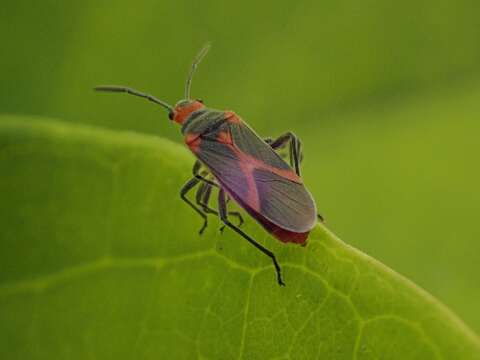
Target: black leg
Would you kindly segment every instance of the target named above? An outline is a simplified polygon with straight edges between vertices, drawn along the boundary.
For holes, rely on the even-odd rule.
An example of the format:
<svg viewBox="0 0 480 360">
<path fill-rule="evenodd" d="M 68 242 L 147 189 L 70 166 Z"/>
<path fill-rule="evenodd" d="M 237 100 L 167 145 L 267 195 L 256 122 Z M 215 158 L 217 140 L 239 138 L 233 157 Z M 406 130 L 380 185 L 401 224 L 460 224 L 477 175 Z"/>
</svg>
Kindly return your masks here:
<svg viewBox="0 0 480 360">
<path fill-rule="evenodd" d="M 208 205 L 211 194 L 212 188 L 213 186 L 218 187 L 218 185 L 205 177 L 209 172 L 200 172 L 202 166 L 201 162 L 197 160 L 194 165 L 192 171 L 193 175 L 200 181 L 202 181 L 202 183 L 197 191 L 196 196 L 196 203 L 201 206 L 205 214 L 214 214 L 218 216 L 218 212 L 212 208 Z M 237 217 L 239 222 L 237 226 L 241 226 L 244 222 L 243 218 L 239 212 L 235 211 L 232 211 L 227 214 Z M 223 231 L 223 227 L 219 230 Z"/>
<path fill-rule="evenodd" d="M 212 191 L 212 187 L 213 188 L 210 184 L 205 184 L 205 187 L 206 189 L 204 193 L 202 198 L 199 200 L 201 200 L 200 203 L 206 206 L 208 206 Z"/>
<path fill-rule="evenodd" d="M 207 192 L 210 187 L 211 190 L 211 185 L 207 184 L 209 183 L 202 182 L 200 186 L 198 188 L 195 196 L 197 205 L 199 205 L 203 207 L 203 199 L 207 193 Z M 207 201 L 209 197 L 208 195 L 207 199 Z"/>
<path fill-rule="evenodd" d="M 209 214 L 214 214 L 218 215 L 217 211 L 209 207 L 209 202 L 211 194 L 212 187 L 213 186 L 208 183 L 203 182 L 205 183 L 202 183 L 197 191 L 196 196 L 196 204 L 203 208 L 204 213 Z"/>
<path fill-rule="evenodd" d="M 263 139 L 267 144 L 271 146 L 271 144 L 272 144 L 274 140 L 270 137 L 268 137 Z M 279 154 L 281 158 L 285 160 L 285 159 L 287 156 L 288 155 L 283 152 L 280 152 Z M 273 150 L 277 150 L 283 147 L 278 147 Z"/>
<path fill-rule="evenodd" d="M 281 269 L 276 259 L 275 255 L 271 251 L 267 249 L 257 242 L 228 220 L 228 216 L 226 204 L 226 199 L 224 190 L 220 188 L 219 193 L 218 203 L 219 209 L 219 213 L 220 217 L 224 224 L 232 229 L 240 235 L 259 250 L 267 256 L 271 258 L 276 271 L 278 284 L 282 286 L 286 286 L 282 279 L 281 273 Z"/>
<path fill-rule="evenodd" d="M 272 140 L 268 138 L 264 140 L 274 149 L 280 149 L 286 146 L 287 143 L 290 143 L 289 151 L 290 153 L 290 163 L 294 168 L 298 176 L 300 176 L 300 169 L 299 165 L 302 159 L 301 143 L 297 136 L 291 132 L 287 132 L 276 139 L 277 140 Z"/>
<path fill-rule="evenodd" d="M 190 206 L 201 216 L 204 221 L 204 223 L 199 231 L 199 235 L 200 233 L 201 235 L 207 226 L 207 217 L 205 213 L 186 197 L 186 194 L 196 186 L 200 181 L 200 180 L 195 177 L 191 179 L 181 188 L 180 195 L 183 200 Z"/>
<path fill-rule="evenodd" d="M 214 214 L 218 216 L 218 211 L 217 211 L 209 206 L 209 201 L 211 196 L 212 186 L 207 183 L 202 183 L 199 187 L 196 194 L 196 201 L 197 205 L 201 206 L 205 214 Z M 228 216 L 235 216 L 238 220 L 238 226 L 241 226 L 244 222 L 242 215 L 236 211 L 228 211 Z M 224 227 L 223 225 L 220 229 L 221 232 L 223 232 Z"/>
<path fill-rule="evenodd" d="M 193 175 L 198 179 L 212 186 L 218 187 L 218 184 L 213 181 L 206 178 L 205 175 L 209 174 L 207 173 L 202 173 L 200 172 L 202 164 L 201 163 L 198 159 L 194 164 L 192 171 Z"/>
</svg>

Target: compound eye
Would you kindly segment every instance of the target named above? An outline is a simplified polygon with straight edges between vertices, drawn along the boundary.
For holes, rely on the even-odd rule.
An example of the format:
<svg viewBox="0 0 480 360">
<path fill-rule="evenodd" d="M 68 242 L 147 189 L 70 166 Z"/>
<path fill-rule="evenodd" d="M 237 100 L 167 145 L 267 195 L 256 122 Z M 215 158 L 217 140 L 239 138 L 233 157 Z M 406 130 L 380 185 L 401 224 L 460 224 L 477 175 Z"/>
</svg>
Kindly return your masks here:
<svg viewBox="0 0 480 360">
<path fill-rule="evenodd" d="M 204 101 L 201 99 L 196 99 L 196 101 L 202 103 L 203 105 Z"/>
<path fill-rule="evenodd" d="M 174 112 L 172 111 L 170 111 L 168 116 L 170 120 L 173 120 L 174 118 Z"/>
</svg>

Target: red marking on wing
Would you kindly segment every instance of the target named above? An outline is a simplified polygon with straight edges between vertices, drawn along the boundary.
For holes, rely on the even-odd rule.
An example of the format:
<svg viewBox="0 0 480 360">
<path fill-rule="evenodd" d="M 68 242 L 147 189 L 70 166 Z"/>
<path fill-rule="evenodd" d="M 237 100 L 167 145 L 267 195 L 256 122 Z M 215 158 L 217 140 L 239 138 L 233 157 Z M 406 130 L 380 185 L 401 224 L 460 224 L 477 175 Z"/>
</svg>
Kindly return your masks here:
<svg viewBox="0 0 480 360">
<path fill-rule="evenodd" d="M 228 144 L 230 149 L 238 157 L 238 165 L 242 173 L 244 174 L 247 181 L 247 185 L 248 189 L 246 203 L 255 211 L 260 212 L 260 201 L 258 191 L 253 173 L 257 169 L 267 170 L 291 181 L 302 184 L 301 178 L 292 170 L 282 169 L 274 167 L 250 155 L 246 154 L 236 147 L 232 142 L 231 135 L 221 131 L 218 136 L 219 139 L 228 139 L 228 142 L 218 140 L 223 143 Z"/>
<path fill-rule="evenodd" d="M 238 150 L 235 146 L 231 146 L 231 148 L 236 154 L 239 158 L 239 165 L 240 169 L 245 176 L 247 183 L 248 188 L 246 201 L 249 205 L 253 209 L 258 212 L 260 211 L 260 201 L 258 191 L 253 174 L 254 168 L 250 166 L 250 164 L 243 159 L 242 160 L 243 153 Z"/>
<path fill-rule="evenodd" d="M 270 172 L 288 180 L 299 184 L 303 183 L 300 177 L 295 172 L 293 169 L 286 169 L 273 166 L 263 160 L 242 151 L 234 142 L 230 130 L 219 132 L 218 137 L 219 141 L 225 144 L 228 144 L 230 150 L 235 154 L 238 159 L 238 165 L 246 180 L 248 189 L 247 194 L 246 201 L 251 208 L 257 212 L 261 211 L 260 197 L 258 193 L 257 185 L 253 174 L 255 170 L 262 170 Z M 232 124 L 242 124 L 242 119 L 232 111 L 225 111 L 224 115 L 228 122 Z"/>
<path fill-rule="evenodd" d="M 187 133 L 185 136 L 184 141 L 189 148 L 194 153 L 198 152 L 201 141 L 200 135 L 198 134 Z"/>
<path fill-rule="evenodd" d="M 230 132 L 226 131 L 222 131 L 218 133 L 217 137 L 217 141 L 221 143 L 228 144 L 233 144 L 233 140 L 231 136 Z"/>
<path fill-rule="evenodd" d="M 224 112 L 225 118 L 229 123 L 238 124 L 242 123 L 241 119 L 236 114 L 235 112 L 231 111 L 226 111 Z"/>
<path fill-rule="evenodd" d="M 207 138 L 203 139 L 201 134 L 187 133 L 185 137 L 185 142 L 196 156 L 210 169 L 223 189 L 270 233 L 277 239 L 285 243 L 290 242 L 304 245 L 311 229 L 310 222 L 311 212 L 316 212 L 314 202 L 312 206 L 306 203 L 299 208 L 295 206 L 295 200 L 289 198 L 285 200 L 271 202 L 268 197 L 270 193 L 264 191 L 260 185 L 269 187 L 268 181 L 285 181 L 286 187 L 278 188 L 279 183 L 272 184 L 274 196 L 282 196 L 282 190 L 288 190 L 288 182 L 295 183 L 290 186 L 303 188 L 303 181 L 289 166 L 277 167 L 275 161 L 269 162 L 268 151 L 255 151 L 251 154 L 235 143 L 234 133 L 232 129 L 240 125 L 233 125 L 237 122 L 245 126 L 235 113 L 227 111 L 224 116 L 230 124 L 218 129 L 214 138 Z M 258 183 L 260 172 L 271 174 L 271 179 L 264 173 L 264 183 Z M 277 211 L 274 206 L 269 211 L 267 207 L 276 205 L 287 206 Z M 304 220 L 303 215 L 298 213 L 305 208 L 309 211 Z M 266 146 L 270 148 L 268 144 L 259 142 L 257 146 Z M 304 198 L 310 196 L 304 188 L 305 194 Z M 246 143 L 247 149 L 250 144 L 247 139 Z M 289 202 L 294 205 L 291 208 Z M 265 216 L 269 216 L 268 220 Z"/>
<path fill-rule="evenodd" d="M 292 169 L 281 169 L 270 165 L 249 155 L 244 153 L 239 150 L 243 157 L 245 155 L 245 160 L 250 162 L 253 168 L 265 170 L 269 171 L 289 180 L 301 184 L 302 180 Z"/>
</svg>

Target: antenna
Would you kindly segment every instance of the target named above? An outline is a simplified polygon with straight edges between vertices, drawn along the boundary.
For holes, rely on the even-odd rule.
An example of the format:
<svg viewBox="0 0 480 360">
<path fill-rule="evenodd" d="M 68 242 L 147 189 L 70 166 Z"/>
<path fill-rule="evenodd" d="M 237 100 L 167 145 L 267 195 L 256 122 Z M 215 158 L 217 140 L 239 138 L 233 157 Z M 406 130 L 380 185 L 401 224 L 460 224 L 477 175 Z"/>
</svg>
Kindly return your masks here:
<svg viewBox="0 0 480 360">
<path fill-rule="evenodd" d="M 186 100 L 190 100 L 190 92 L 192 80 L 193 76 L 198 65 L 205 56 L 209 50 L 211 46 L 211 42 L 207 42 L 203 47 L 194 59 L 190 69 L 190 71 L 187 78 L 185 88 L 185 98 Z"/>
<path fill-rule="evenodd" d="M 158 99 L 151 95 L 143 93 L 133 89 L 122 86 L 108 85 L 106 86 L 98 86 L 93 89 L 97 91 L 110 92 L 125 93 L 136 96 L 144 98 L 161 106 L 165 108 L 171 112 L 174 110 L 172 106 L 163 101 Z"/>
</svg>

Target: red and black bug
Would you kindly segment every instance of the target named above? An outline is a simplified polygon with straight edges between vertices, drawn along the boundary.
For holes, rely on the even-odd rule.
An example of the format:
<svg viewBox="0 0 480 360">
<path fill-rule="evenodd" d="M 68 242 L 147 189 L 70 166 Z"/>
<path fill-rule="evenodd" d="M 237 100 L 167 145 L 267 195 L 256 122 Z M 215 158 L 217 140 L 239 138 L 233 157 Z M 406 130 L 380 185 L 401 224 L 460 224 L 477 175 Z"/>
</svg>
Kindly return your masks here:
<svg viewBox="0 0 480 360">
<path fill-rule="evenodd" d="M 191 81 L 197 66 L 210 48 L 207 44 L 195 58 L 188 75 L 185 87 L 185 99 L 178 102 L 174 107 L 150 95 L 122 86 L 101 86 L 94 88 L 99 91 L 122 92 L 141 97 L 160 105 L 169 111 L 169 118 L 182 126 L 181 130 L 186 144 L 198 159 L 193 166 L 193 176 L 181 189 L 180 196 L 187 203 L 205 220 L 199 234 L 207 227 L 207 215 L 211 214 L 219 216 L 224 225 L 232 229 L 271 259 L 276 271 L 278 284 L 284 285 L 280 267 L 273 253 L 244 232 L 238 227 L 244 222 L 241 213 L 227 210 L 227 203 L 231 198 L 235 201 L 273 236 L 283 242 L 290 242 L 305 245 L 309 233 L 315 225 L 318 217 L 314 200 L 304 185 L 300 176 L 301 142 L 291 131 L 275 139 L 262 139 L 238 116 L 233 111 L 223 111 L 206 108 L 202 100 L 191 100 L 190 95 Z M 213 187 L 218 188 L 218 210 L 211 208 L 209 202 Z M 276 151 L 283 148 L 289 143 L 289 154 L 290 166 Z M 197 186 L 195 203 L 186 197 L 187 193 Z M 229 220 L 233 216 L 239 219 L 239 226 L 235 225 Z"/>
</svg>

